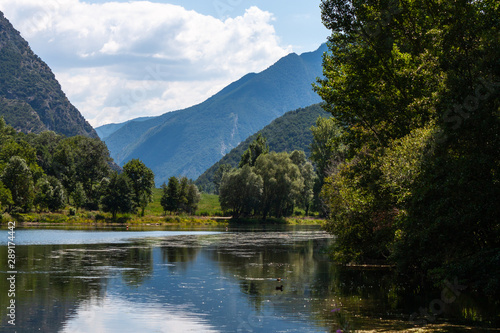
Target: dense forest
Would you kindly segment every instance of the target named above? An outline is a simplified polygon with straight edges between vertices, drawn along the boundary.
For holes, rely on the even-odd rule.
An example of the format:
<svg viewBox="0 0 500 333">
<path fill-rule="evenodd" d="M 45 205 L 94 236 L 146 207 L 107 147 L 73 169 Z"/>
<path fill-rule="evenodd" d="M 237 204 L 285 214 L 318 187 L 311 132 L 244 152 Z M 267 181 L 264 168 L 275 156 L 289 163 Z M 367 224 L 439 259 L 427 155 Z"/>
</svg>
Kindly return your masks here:
<svg viewBox="0 0 500 333">
<path fill-rule="evenodd" d="M 37 134 L 25 134 L 17 131 L 0 117 L 0 208 L 10 214 L 26 213 L 34 210 L 38 212 L 51 211 L 59 211 L 69 205 L 75 210 L 82 208 L 89 210 L 101 210 L 111 213 L 114 219 L 117 213 L 132 212 L 138 210 L 142 215 L 147 204 L 151 202 L 154 185 L 154 173 L 139 160 L 131 160 L 123 168 L 123 172 L 118 172 L 118 167 L 112 162 L 105 144 L 98 139 L 81 136 L 67 137 L 48 131 Z"/>
<path fill-rule="evenodd" d="M 329 154 L 316 156 L 326 175 L 322 191 L 324 200 L 329 208 L 328 231 L 338 237 L 332 254 L 340 262 L 390 262 L 406 281 L 427 281 L 435 284 L 457 277 L 460 283 L 497 299 L 500 294 L 500 133 L 499 97 L 500 50 L 498 46 L 499 6 L 497 1 L 361 1 L 323 0 L 321 6 L 323 23 L 332 33 L 329 39 L 329 51 L 324 57 L 324 79 L 319 79 L 315 88 L 325 102 L 324 107 L 334 117 L 331 124 L 323 124 L 323 128 L 337 128 L 328 141 Z M 326 141 L 318 136 L 318 145 Z"/>
</svg>

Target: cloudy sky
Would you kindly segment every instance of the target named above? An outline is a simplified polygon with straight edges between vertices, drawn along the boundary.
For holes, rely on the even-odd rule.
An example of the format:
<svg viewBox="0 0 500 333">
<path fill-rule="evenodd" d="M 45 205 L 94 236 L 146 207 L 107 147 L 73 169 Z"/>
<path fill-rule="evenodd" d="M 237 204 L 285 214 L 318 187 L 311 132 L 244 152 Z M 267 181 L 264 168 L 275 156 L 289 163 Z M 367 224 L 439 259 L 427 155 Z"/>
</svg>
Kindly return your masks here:
<svg viewBox="0 0 500 333">
<path fill-rule="evenodd" d="M 70 100 L 93 126 L 125 121 L 137 117 L 158 115 L 202 102 L 230 83 L 250 72 L 260 72 L 289 52 L 301 53 L 316 50 L 326 39 L 328 32 L 321 24 L 319 0 L 296 1 L 274 0 L 156 0 L 146 1 L 66 0 L 0 0 L 0 9 L 40 57 L 51 67 Z"/>
</svg>

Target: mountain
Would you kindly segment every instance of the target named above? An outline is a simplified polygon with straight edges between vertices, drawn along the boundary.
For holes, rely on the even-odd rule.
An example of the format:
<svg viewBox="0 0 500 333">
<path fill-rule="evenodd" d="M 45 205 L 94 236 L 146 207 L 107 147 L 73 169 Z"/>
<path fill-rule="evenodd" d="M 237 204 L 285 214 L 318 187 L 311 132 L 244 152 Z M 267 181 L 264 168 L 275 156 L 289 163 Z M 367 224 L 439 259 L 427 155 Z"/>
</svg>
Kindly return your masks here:
<svg viewBox="0 0 500 333">
<path fill-rule="evenodd" d="M 134 119 L 121 123 L 113 123 L 100 126 L 95 129 L 98 135 L 101 139 L 104 139 L 108 137 L 121 128 L 130 122 L 135 121 L 144 121 L 152 118 L 154 117 L 143 117 Z"/>
<path fill-rule="evenodd" d="M 319 97 L 312 89 L 312 84 L 322 73 L 322 54 L 328 49 L 323 44 L 318 50 L 300 55 L 293 53 L 286 56 L 262 72 L 248 74 L 225 88 L 204 102 L 186 109 L 169 113 L 143 121 L 130 121 L 104 139 L 115 161 L 121 165 L 134 158 L 139 158 L 154 171 L 157 184 L 161 184 L 171 176 L 185 175 L 191 178 L 196 178 L 209 167 L 250 135 L 258 131 L 275 119 L 290 110 L 308 106 L 321 101 Z"/>
<path fill-rule="evenodd" d="M 290 152 L 296 150 L 301 150 L 305 151 L 307 156 L 311 155 L 309 150 L 313 139 L 312 133 L 310 129 L 315 124 L 318 117 L 328 117 L 331 115 L 324 111 L 320 104 L 314 104 L 314 105 L 288 112 L 273 121 L 261 130 L 250 136 L 208 169 L 197 179 L 195 183 L 202 190 L 210 193 L 213 189 L 213 176 L 221 164 L 228 164 L 233 167 L 237 167 L 244 152 L 260 133 L 265 138 L 266 138 L 270 151 L 281 152 L 285 151 Z"/>
<path fill-rule="evenodd" d="M 26 133 L 50 130 L 67 136 L 82 135 L 92 137 L 97 137 L 97 133 L 74 106 L 70 103 L 48 65 L 39 58 L 31 49 L 28 44 L 19 33 L 4 16 L 0 11 L 0 117 L 4 117 L 5 121 L 16 129 Z"/>
</svg>

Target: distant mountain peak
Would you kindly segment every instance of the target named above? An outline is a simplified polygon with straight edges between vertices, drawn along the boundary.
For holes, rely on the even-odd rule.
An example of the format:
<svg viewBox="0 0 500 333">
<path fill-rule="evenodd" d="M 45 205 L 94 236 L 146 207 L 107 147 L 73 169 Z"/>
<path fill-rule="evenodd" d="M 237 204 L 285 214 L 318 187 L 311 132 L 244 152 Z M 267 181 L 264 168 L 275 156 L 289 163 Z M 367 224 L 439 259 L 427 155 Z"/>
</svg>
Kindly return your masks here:
<svg viewBox="0 0 500 333">
<path fill-rule="evenodd" d="M 192 178 L 196 178 L 242 141 L 288 111 L 319 103 L 322 99 L 312 90 L 312 85 L 322 73 L 322 65 L 323 47 L 315 51 L 299 55 L 292 53 L 287 55 L 265 70 L 259 73 L 251 73 L 228 85 L 216 94 L 200 104 L 179 111 L 171 112 L 143 121 L 132 121 L 125 124 L 117 124 L 96 129 L 102 134 L 106 135 L 105 141 L 115 161 L 121 165 L 134 158 L 139 158 L 154 171 L 158 186 L 170 177 L 184 175 Z"/>
<path fill-rule="evenodd" d="M 17 130 L 25 132 L 39 132 L 45 130 L 51 130 L 57 133 L 69 136 L 78 135 L 83 135 L 91 137 L 97 137 L 97 133 L 74 106 L 70 103 L 48 65 L 39 58 L 31 49 L 28 43 L 0 11 L 0 117 L 2 117 Z"/>
</svg>

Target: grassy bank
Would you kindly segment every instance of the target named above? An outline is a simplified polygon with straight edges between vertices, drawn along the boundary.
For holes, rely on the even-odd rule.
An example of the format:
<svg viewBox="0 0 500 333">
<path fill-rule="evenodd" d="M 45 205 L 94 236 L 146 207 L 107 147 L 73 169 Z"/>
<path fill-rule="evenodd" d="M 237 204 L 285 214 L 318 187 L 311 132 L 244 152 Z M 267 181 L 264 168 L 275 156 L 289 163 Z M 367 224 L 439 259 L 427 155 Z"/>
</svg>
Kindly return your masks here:
<svg viewBox="0 0 500 333">
<path fill-rule="evenodd" d="M 297 216 L 279 219 L 273 218 L 263 220 L 255 218 L 233 219 L 229 216 L 224 216 L 217 195 L 203 193 L 196 212 L 193 216 L 182 214 L 177 215 L 165 214 L 160 203 L 162 193 L 162 189 L 155 189 L 153 195 L 153 202 L 148 205 L 143 216 L 131 213 L 127 214 L 118 214 L 117 219 L 112 219 L 111 213 L 105 213 L 98 211 L 87 211 L 82 209 L 78 211 L 71 207 L 67 207 L 62 211 L 54 213 L 43 212 L 39 213 L 35 212 L 14 214 L 10 215 L 6 213 L 0 216 L 0 222 L 4 224 L 13 220 L 20 223 L 28 225 L 42 224 L 71 225 L 87 224 L 120 225 L 179 225 L 186 224 L 209 225 L 244 224 L 320 224 L 324 222 L 323 220 L 316 218 Z M 299 210 L 296 215 L 301 213 Z"/>
</svg>

